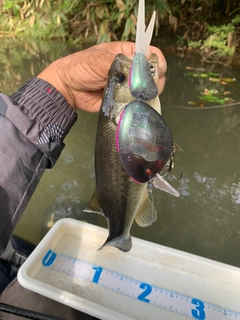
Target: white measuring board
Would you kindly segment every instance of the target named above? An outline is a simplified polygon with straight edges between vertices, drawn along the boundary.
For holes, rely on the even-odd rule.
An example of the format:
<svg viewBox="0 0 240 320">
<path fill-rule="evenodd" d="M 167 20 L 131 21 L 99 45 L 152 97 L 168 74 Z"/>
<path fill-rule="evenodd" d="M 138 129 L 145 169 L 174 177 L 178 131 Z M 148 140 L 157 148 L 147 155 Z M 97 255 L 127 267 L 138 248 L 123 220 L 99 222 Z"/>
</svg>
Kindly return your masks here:
<svg viewBox="0 0 240 320">
<path fill-rule="evenodd" d="M 156 307 L 162 308 L 185 316 L 191 318 L 203 320 L 206 319 L 240 319 L 240 313 L 220 307 L 193 297 L 188 296 L 149 284 L 113 271 L 90 263 L 67 256 L 53 252 L 52 250 L 49 250 L 44 257 L 42 261 L 43 266 L 47 267 L 60 272 L 92 282 L 109 290 L 115 291 L 122 295 L 150 304 Z"/>
<path fill-rule="evenodd" d="M 221 320 L 240 319 L 240 273 L 239 269 L 172 249 L 134 238 L 133 243 L 133 249 L 128 253 L 123 253 L 112 247 L 97 251 L 107 235 L 107 230 L 70 219 L 63 219 L 54 226 L 19 271 L 19 282 L 27 288 L 102 319 L 167 319 L 171 320 L 180 319 Z"/>
</svg>

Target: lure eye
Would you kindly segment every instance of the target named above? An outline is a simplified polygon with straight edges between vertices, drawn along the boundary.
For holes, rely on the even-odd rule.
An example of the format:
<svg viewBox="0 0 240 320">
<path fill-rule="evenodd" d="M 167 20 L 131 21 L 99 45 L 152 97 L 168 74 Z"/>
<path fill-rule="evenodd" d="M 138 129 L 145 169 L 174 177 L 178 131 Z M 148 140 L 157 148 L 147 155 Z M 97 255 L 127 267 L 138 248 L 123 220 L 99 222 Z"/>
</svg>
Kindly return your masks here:
<svg viewBox="0 0 240 320">
<path fill-rule="evenodd" d="M 117 83 L 121 83 L 124 82 L 125 78 L 125 75 L 121 72 L 117 72 L 116 74 L 115 72 L 114 79 Z"/>
<path fill-rule="evenodd" d="M 149 177 L 153 175 L 153 170 L 151 168 L 147 168 L 145 171 L 146 175 Z"/>
</svg>

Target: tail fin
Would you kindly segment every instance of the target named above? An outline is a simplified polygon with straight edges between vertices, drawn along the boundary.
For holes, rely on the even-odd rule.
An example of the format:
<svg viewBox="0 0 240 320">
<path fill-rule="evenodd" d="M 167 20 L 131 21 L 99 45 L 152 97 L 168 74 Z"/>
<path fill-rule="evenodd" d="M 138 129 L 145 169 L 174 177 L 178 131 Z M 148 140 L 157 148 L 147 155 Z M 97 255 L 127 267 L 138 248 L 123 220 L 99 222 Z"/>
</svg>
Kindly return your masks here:
<svg viewBox="0 0 240 320">
<path fill-rule="evenodd" d="M 132 246 L 132 239 L 130 234 L 126 235 L 128 236 L 124 236 L 122 235 L 113 239 L 109 240 L 107 239 L 105 243 L 97 250 L 99 250 L 103 249 L 106 246 L 111 246 L 115 247 L 124 252 L 130 251 L 130 250 Z"/>
</svg>

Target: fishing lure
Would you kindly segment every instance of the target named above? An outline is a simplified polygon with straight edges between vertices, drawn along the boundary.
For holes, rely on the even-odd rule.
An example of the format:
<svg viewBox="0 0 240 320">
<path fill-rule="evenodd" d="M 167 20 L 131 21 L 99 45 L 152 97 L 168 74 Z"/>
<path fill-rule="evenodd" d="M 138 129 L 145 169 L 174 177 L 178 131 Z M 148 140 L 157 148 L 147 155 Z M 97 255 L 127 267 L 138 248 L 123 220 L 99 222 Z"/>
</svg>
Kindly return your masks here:
<svg viewBox="0 0 240 320">
<path fill-rule="evenodd" d="M 149 105 L 142 101 L 133 101 L 126 106 L 121 114 L 117 129 L 116 140 L 117 152 L 118 150 L 123 165 L 131 178 L 133 180 L 137 183 L 148 183 L 148 188 L 150 192 L 154 187 L 166 192 L 177 197 L 181 195 L 159 174 L 170 159 L 172 154 L 173 146 L 173 139 L 171 131 L 167 124 L 161 115 Z"/>
<path fill-rule="evenodd" d="M 125 107 L 118 123 L 117 136 L 117 149 L 123 164 L 130 177 L 139 183 L 145 183 L 152 179 L 157 173 L 161 172 L 171 155 L 173 147 L 173 139 L 171 131 L 164 119 L 160 114 L 146 103 L 142 101 L 133 101 Z"/>
<path fill-rule="evenodd" d="M 146 101 L 154 99 L 158 94 L 158 90 L 151 71 L 150 65 L 147 59 L 147 53 L 148 49 L 152 36 L 154 25 L 156 12 L 154 11 L 152 16 L 148 27 L 145 32 L 145 0 L 140 0 L 139 2 L 138 17 L 137 21 L 136 38 L 136 52 L 134 56 L 130 72 L 129 85 L 130 91 L 133 97 Z"/>
<path fill-rule="evenodd" d="M 146 56 L 144 54 L 140 53 L 135 53 L 135 54 L 131 68 L 130 72 L 129 81 L 129 86 L 131 94 L 137 99 L 142 99 L 140 100 L 146 101 L 154 99 L 158 94 L 158 90 L 151 71 L 151 65 L 148 61 Z"/>
<path fill-rule="evenodd" d="M 177 197 L 180 195 L 160 174 L 167 162 L 171 161 L 171 157 L 173 149 L 173 137 L 170 129 L 160 113 L 160 100 L 159 103 L 159 113 L 146 102 L 155 99 L 158 95 L 158 91 L 157 86 L 154 80 L 154 71 L 147 59 L 147 53 L 152 36 L 155 18 L 155 10 L 152 16 L 148 27 L 145 32 L 145 0 L 140 0 L 139 4 L 136 37 L 136 50 L 131 67 L 128 84 L 131 94 L 136 100 L 128 104 L 124 109 L 120 117 L 116 134 L 116 144 L 123 166 L 133 181 L 137 183 L 148 183 L 148 189 L 150 193 L 153 187 L 160 189 Z"/>
</svg>

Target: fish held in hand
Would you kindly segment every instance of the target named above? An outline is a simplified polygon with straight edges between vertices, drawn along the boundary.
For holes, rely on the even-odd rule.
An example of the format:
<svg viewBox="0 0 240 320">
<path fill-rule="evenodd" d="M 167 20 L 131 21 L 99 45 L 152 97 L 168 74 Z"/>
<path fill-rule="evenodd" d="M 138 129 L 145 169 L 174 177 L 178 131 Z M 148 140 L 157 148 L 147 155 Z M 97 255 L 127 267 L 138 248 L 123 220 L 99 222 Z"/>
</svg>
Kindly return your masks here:
<svg viewBox="0 0 240 320">
<path fill-rule="evenodd" d="M 116 57 L 109 71 L 108 82 L 104 92 L 102 104 L 99 115 L 95 149 L 95 163 L 96 185 L 95 192 L 87 207 L 84 211 L 99 213 L 105 216 L 108 222 L 109 235 L 105 243 L 102 247 L 107 246 L 113 246 L 123 251 L 130 251 L 132 244 L 130 231 L 134 218 L 141 227 L 150 226 L 157 218 L 156 210 L 148 193 L 147 183 L 137 183 L 132 180 L 122 163 L 119 153 L 116 147 L 116 133 L 121 114 L 126 106 L 135 100 L 130 91 L 128 83 L 132 61 L 120 53 Z M 160 112 L 160 105 L 159 98 L 157 97 L 148 103 Z M 156 57 L 153 57 L 153 61 L 156 61 Z"/>
<path fill-rule="evenodd" d="M 134 220 L 142 227 L 150 226 L 157 218 L 156 210 L 149 194 L 154 186 L 177 197 L 177 191 L 173 188 L 158 174 L 166 163 L 171 155 L 173 144 L 171 132 L 161 115 L 161 108 L 156 83 L 158 79 L 158 63 L 157 56 L 153 54 L 149 63 L 146 56 L 153 30 L 155 16 L 155 12 L 146 31 L 144 18 L 145 8 L 144 0 L 139 0 L 139 8 L 136 41 L 136 51 L 133 61 L 121 54 L 118 54 L 111 65 L 99 115 L 95 151 L 95 163 L 96 185 L 95 193 L 84 211 L 103 214 L 107 219 L 109 234 L 107 240 L 100 249 L 106 246 L 113 246 L 123 251 L 130 251 L 132 244 L 130 230 Z M 145 127 L 141 127 L 141 117 L 145 123 Z"/>
</svg>

